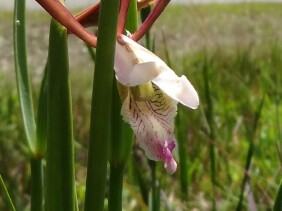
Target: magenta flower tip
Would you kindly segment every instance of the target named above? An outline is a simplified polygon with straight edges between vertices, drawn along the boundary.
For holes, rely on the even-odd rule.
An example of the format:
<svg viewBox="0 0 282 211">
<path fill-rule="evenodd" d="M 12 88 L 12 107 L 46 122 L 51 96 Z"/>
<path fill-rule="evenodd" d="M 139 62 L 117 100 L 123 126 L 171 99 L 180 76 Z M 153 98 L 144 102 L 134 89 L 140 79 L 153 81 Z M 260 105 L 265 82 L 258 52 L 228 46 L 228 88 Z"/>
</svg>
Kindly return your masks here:
<svg viewBox="0 0 282 211">
<path fill-rule="evenodd" d="M 158 153 L 161 160 L 163 161 L 165 169 L 166 169 L 168 173 L 172 174 L 176 171 L 177 167 L 177 164 L 173 157 L 172 152 L 172 151 L 175 147 L 176 146 L 175 141 L 171 141 L 169 144 L 167 141 L 161 141 L 157 144 L 158 148 Z"/>
</svg>

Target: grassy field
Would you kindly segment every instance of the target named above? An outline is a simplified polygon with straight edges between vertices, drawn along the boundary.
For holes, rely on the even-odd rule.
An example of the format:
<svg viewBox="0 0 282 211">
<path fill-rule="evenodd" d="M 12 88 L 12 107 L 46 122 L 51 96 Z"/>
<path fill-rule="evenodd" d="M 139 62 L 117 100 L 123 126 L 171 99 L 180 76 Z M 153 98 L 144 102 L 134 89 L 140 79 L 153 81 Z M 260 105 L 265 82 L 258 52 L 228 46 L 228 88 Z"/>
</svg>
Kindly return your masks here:
<svg viewBox="0 0 282 211">
<path fill-rule="evenodd" d="M 193 111 L 180 107 L 177 131 L 182 131 L 188 166 L 188 197 L 182 197 L 179 181 L 179 172 L 171 177 L 165 174 L 161 164 L 158 165 L 158 177 L 162 190 L 161 200 L 163 210 L 211 210 L 214 201 L 218 210 L 235 210 L 240 200 L 241 191 L 245 190 L 242 210 L 271 210 L 282 174 L 282 130 L 281 125 L 282 107 L 281 103 L 282 95 L 282 4 L 231 4 L 225 5 L 212 4 L 208 5 L 169 6 L 151 30 L 156 42 L 156 54 L 169 62 L 175 71 L 186 75 L 199 93 L 201 105 L 199 109 Z M 28 207 L 30 170 L 25 159 L 28 152 L 25 145 L 16 89 L 13 59 L 12 30 L 12 13 L 0 11 L 0 40 L 0 172 L 6 182 L 13 199 L 20 211 Z M 69 47 L 74 120 L 74 134 L 76 141 L 76 173 L 78 198 L 82 200 L 85 183 L 86 149 L 87 151 L 93 65 L 86 48 L 82 42 L 71 35 L 69 42 Z M 46 61 L 49 29 L 49 15 L 30 11 L 27 15 L 27 31 L 28 59 L 34 91 L 34 99 L 36 103 L 43 70 Z M 137 186 L 128 169 L 125 179 L 124 210 L 140 210 L 141 205 Z M 0 194 L 0 210 L 5 209 L 5 204 Z M 168 57 L 165 52 L 167 46 L 169 52 Z M 246 183 L 242 186 L 245 177 Z"/>
</svg>

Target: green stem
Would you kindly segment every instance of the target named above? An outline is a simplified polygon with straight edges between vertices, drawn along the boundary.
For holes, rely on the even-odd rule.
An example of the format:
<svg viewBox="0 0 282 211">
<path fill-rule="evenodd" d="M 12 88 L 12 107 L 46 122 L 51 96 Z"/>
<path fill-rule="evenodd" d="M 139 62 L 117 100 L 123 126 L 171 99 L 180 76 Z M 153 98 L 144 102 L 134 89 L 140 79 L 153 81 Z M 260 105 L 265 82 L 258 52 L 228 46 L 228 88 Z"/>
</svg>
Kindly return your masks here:
<svg viewBox="0 0 282 211">
<path fill-rule="evenodd" d="M 114 80 L 113 89 L 112 125 L 112 138 L 111 143 L 110 166 L 110 176 L 109 199 L 109 211 L 113 210 L 122 211 L 122 200 L 123 178 L 123 173 L 131 150 L 133 139 L 133 133 L 129 125 L 123 121 L 121 115 L 120 116 L 121 104 L 119 94 L 117 88 L 116 80 Z"/>
<path fill-rule="evenodd" d="M 211 174 L 210 174 L 212 185 L 213 194 L 212 201 L 212 210 L 216 210 L 216 202 L 214 197 L 215 195 L 216 175 L 216 169 L 215 150 L 213 142 L 214 140 L 215 142 L 214 122 L 213 111 L 213 103 L 212 103 L 209 79 L 209 73 L 208 58 L 205 57 L 204 60 L 203 74 L 204 84 L 205 92 L 204 90 L 206 101 L 206 108 L 205 112 L 207 120 L 209 127 L 209 137 L 211 141 L 209 150 L 210 152 L 210 158 Z"/>
<path fill-rule="evenodd" d="M 1 175 L 0 176 L 0 188 L 1 186 L 4 192 L 4 194 L 7 199 L 9 204 L 12 211 L 16 211 L 15 207 L 12 201 L 9 193 L 6 187 Z"/>
<path fill-rule="evenodd" d="M 273 211 L 281 211 L 282 209 L 282 180 L 281 180 L 278 191 L 276 195 L 276 197 L 273 208 Z"/>
<path fill-rule="evenodd" d="M 160 189 L 157 178 L 156 177 L 156 161 L 149 160 L 149 164 L 151 168 L 151 176 L 152 182 L 151 180 L 152 188 L 150 193 L 149 206 L 149 210 L 152 211 L 159 211 L 160 209 Z"/>
<path fill-rule="evenodd" d="M 184 125 L 181 118 L 182 114 L 180 109 L 178 112 L 177 120 L 176 118 L 177 124 L 177 138 L 179 153 L 178 151 L 179 157 L 179 163 L 180 169 L 179 167 L 180 181 L 181 185 L 182 199 L 186 201 L 188 200 L 188 172 L 187 157 L 187 153 L 185 139 L 185 131 L 182 125 Z"/>
<path fill-rule="evenodd" d="M 136 163 L 139 161 L 136 161 L 137 157 L 132 154 L 131 161 L 131 163 L 132 177 L 135 178 L 138 184 L 142 198 L 146 205 L 148 205 L 149 197 L 148 198 L 149 187 L 147 187 L 147 182 L 142 174 L 140 167 L 139 168 L 140 163 Z"/>
<path fill-rule="evenodd" d="M 254 151 L 255 146 L 254 143 L 255 135 L 260 117 L 264 102 L 264 97 L 263 97 L 255 113 L 255 116 L 253 124 L 252 124 L 250 129 L 249 127 L 249 123 L 246 123 L 247 136 L 249 141 L 250 142 L 246 160 L 245 168 L 245 172 L 241 186 L 241 191 L 239 197 L 239 201 L 236 210 L 238 211 L 242 210 L 243 206 L 243 202 L 245 189 L 246 184 L 250 178 L 249 172 Z"/>
<path fill-rule="evenodd" d="M 122 209 L 122 201 L 123 179 L 123 167 L 111 165 L 110 170 L 110 178 L 109 197 L 109 203 L 108 210 L 111 211 L 121 211 Z"/>
<path fill-rule="evenodd" d="M 90 140 L 88 154 L 88 163 L 86 184 L 85 205 L 85 211 L 102 211 L 104 206 L 105 189 L 105 185 L 107 174 L 107 165 L 110 137 L 112 94 L 113 77 L 114 57 L 116 37 L 117 27 L 117 21 L 119 4 L 119 0 L 102 0 L 101 4 L 98 27 L 99 27 L 97 44 L 95 70 L 93 86 L 91 114 L 90 131 Z M 111 14 L 111 18 L 109 18 L 109 14 Z"/>
<path fill-rule="evenodd" d="M 51 21 L 49 42 L 48 65 L 48 90 L 47 94 L 48 98 L 47 103 L 47 139 L 46 184 L 46 210 L 49 211 L 65 210 L 70 211 L 75 210 L 76 206 L 75 195 L 74 170 L 74 155 L 73 142 L 71 97 L 69 83 L 69 68 L 68 57 L 67 34 L 67 29 L 54 20 Z"/>
<path fill-rule="evenodd" d="M 121 106 L 121 102 L 120 97 L 118 91 L 116 80 L 114 78 L 113 84 L 112 119 L 112 137 L 111 141 L 110 168 L 110 177 L 109 200 L 109 210 L 122 211 L 122 201 L 123 179 L 123 173 L 129 157 L 132 145 L 133 139 L 133 132 L 129 124 L 125 123 L 122 118 L 120 114 Z M 129 5 L 126 22 L 126 29 L 132 32 L 137 29 L 137 4 L 136 0 L 131 0 Z"/>
<path fill-rule="evenodd" d="M 141 19 L 142 23 L 144 22 L 150 13 L 151 12 L 151 8 L 150 6 L 142 9 L 141 8 L 140 15 L 141 15 Z M 146 42 L 146 46 L 150 51 L 151 49 L 151 42 L 150 33 L 146 33 L 145 36 Z"/>
<path fill-rule="evenodd" d="M 43 210 L 43 172 L 42 161 L 43 160 L 34 158 L 30 160 L 31 168 L 31 211 L 38 211 Z"/>
<path fill-rule="evenodd" d="M 47 89 L 48 89 L 47 85 L 48 79 L 47 81 L 48 66 L 48 62 L 45 66 L 43 79 L 42 80 L 39 96 L 38 104 L 37 119 L 37 129 L 36 134 L 37 136 L 35 148 L 35 157 L 38 158 L 43 158 L 44 154 L 46 150 L 47 134 Z"/>
<path fill-rule="evenodd" d="M 94 63 L 95 63 L 96 59 L 96 54 L 94 50 L 90 45 L 86 44 L 85 45 L 91 58 Z"/>
</svg>

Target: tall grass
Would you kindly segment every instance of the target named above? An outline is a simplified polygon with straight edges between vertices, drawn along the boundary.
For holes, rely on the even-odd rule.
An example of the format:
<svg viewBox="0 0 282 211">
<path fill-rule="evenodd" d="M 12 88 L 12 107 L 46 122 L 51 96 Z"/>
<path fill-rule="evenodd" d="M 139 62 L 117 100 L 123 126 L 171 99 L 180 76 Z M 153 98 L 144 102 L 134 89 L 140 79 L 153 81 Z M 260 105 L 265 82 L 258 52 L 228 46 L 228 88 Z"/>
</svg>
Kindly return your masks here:
<svg viewBox="0 0 282 211">
<path fill-rule="evenodd" d="M 170 7 L 152 29 L 152 37 L 156 37 L 156 53 L 166 58 L 161 33 L 162 29 L 166 40 L 171 66 L 188 77 L 199 93 L 201 101 L 201 108 L 192 112 L 180 106 L 179 111 L 179 122 L 177 126 L 179 145 L 179 160 L 185 158 L 186 164 L 179 163 L 180 169 L 177 176 L 169 177 L 159 165 L 150 165 L 156 170 L 153 176 L 158 179 L 160 195 L 160 209 L 175 210 L 190 210 L 194 208 L 201 210 L 212 210 L 216 201 L 216 210 L 243 210 L 252 207 L 262 210 L 268 210 L 272 208 L 276 196 L 282 195 L 278 190 L 281 179 L 281 140 L 282 54 L 282 45 L 281 30 L 278 23 L 281 23 L 282 14 L 281 5 L 266 5 L 256 4 L 252 6 L 248 5 L 219 5 L 180 7 Z M 19 108 L 15 87 L 6 75 L 10 77 L 13 66 L 9 66 L 9 73 L 0 73 L 0 86 L 3 91 L 0 92 L 0 171 L 16 208 L 21 210 L 30 206 L 29 202 L 30 192 L 29 185 L 30 169 L 24 162 L 24 156 L 28 156 L 26 145 L 21 140 L 24 136 L 20 123 Z M 85 46 L 70 37 L 70 57 L 75 59 L 71 61 L 70 79 L 73 92 L 74 129 L 76 162 L 76 179 L 79 205 L 84 199 L 83 189 L 85 189 L 84 179 L 86 175 L 85 169 L 89 119 L 87 115 L 90 109 L 90 93 L 92 71 L 88 67 L 92 64 Z M 142 156 L 142 152 L 134 147 L 136 160 L 134 165 L 129 165 L 124 170 L 123 208 L 127 210 L 141 208 L 146 209 L 150 199 L 149 192 L 151 185 L 150 167 Z M 36 24 L 42 31 L 47 30 L 47 19 L 34 19 L 29 21 L 31 25 Z M 10 207 L 8 202 L 0 193 L 0 210 L 6 210 Z M 38 83 L 37 76 L 44 73 L 32 71 L 32 83 L 37 89 Z M 31 43 L 31 34 L 35 28 L 27 29 L 28 43 Z M 36 42 L 40 49 L 44 49 L 41 42 Z M 185 156 L 181 152 L 185 146 Z M 1 36 L 7 33 L 1 30 Z M 32 61 L 38 58 L 33 56 Z M 4 64 L 0 70 L 5 68 Z"/>
</svg>

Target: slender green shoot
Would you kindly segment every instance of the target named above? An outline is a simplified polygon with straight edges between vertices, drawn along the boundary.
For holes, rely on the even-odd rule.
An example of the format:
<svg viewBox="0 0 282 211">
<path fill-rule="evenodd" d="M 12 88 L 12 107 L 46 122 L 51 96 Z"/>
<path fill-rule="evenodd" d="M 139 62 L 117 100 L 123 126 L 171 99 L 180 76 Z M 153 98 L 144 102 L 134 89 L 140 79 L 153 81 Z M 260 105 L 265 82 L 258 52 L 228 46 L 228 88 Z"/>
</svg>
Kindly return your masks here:
<svg viewBox="0 0 282 211">
<path fill-rule="evenodd" d="M 16 211 L 15 207 L 13 203 L 9 193 L 7 189 L 3 180 L 2 176 L 0 174 L 0 187 L 2 188 L 2 192 L 3 191 L 6 198 L 9 204 L 12 211 Z"/>
<path fill-rule="evenodd" d="M 253 126 L 250 128 L 248 127 L 249 123 L 246 123 L 247 136 L 249 141 L 249 147 L 248 151 L 247 156 L 245 167 L 245 172 L 241 186 L 241 190 L 239 198 L 239 202 L 238 202 L 236 210 L 239 211 L 241 211 L 243 208 L 243 201 L 244 197 L 245 187 L 247 183 L 250 178 L 249 172 L 253 155 L 255 150 L 254 147 L 255 147 L 254 142 L 255 136 L 257 129 L 260 117 L 261 117 L 261 112 L 263 107 L 264 101 L 264 97 L 263 97 L 259 104 L 255 113 L 254 120 L 251 126 Z"/>
<path fill-rule="evenodd" d="M 160 186 L 156 176 L 156 171 L 157 173 L 156 166 L 156 161 L 149 160 L 149 165 L 151 169 L 151 189 L 149 195 L 149 211 L 159 211 L 160 209 Z"/>
<path fill-rule="evenodd" d="M 215 141 L 215 136 L 214 119 L 213 108 L 212 95 L 210 89 L 210 85 L 209 62 L 207 56 L 205 56 L 203 64 L 203 73 L 204 89 L 204 93 L 206 101 L 206 105 L 205 112 L 206 117 L 209 128 L 209 135 L 208 133 L 209 138 L 213 141 Z M 215 192 L 216 180 L 216 168 L 215 147 L 213 143 L 213 142 L 210 142 L 209 148 L 210 156 L 210 167 L 211 165 L 210 174 L 213 190 L 212 203 L 212 210 L 216 210 Z"/>
<path fill-rule="evenodd" d="M 31 182 L 32 185 L 31 190 L 31 210 L 35 210 L 39 211 L 42 210 L 43 204 L 43 184 L 42 163 L 41 159 L 45 150 L 45 140 L 43 141 L 37 139 L 36 128 L 33 105 L 30 81 L 29 76 L 29 72 L 27 62 L 27 55 L 25 31 L 25 0 L 15 0 L 14 11 L 14 23 L 13 27 L 14 45 L 14 54 L 16 77 L 17 86 L 23 122 L 24 130 L 28 147 L 32 157 L 30 161 L 32 175 Z"/>
<path fill-rule="evenodd" d="M 25 0 L 15 0 L 14 13 L 14 23 L 13 27 L 14 31 L 14 55 L 16 75 L 16 79 L 19 97 L 20 107 L 21 107 L 24 129 L 28 146 L 31 152 L 34 153 L 35 149 L 36 132 L 36 128 L 34 114 L 32 98 L 31 93 L 31 89 L 29 76 L 29 72 L 27 64 L 26 46 L 25 27 Z"/>
<path fill-rule="evenodd" d="M 188 177 L 189 179 L 188 173 L 187 154 L 186 145 L 186 141 L 185 143 L 186 137 L 185 133 L 186 131 L 184 125 L 185 125 L 182 117 L 183 115 L 181 111 L 183 110 L 179 110 L 176 119 L 176 129 L 178 146 L 179 153 L 178 151 L 179 157 L 179 166 L 180 182 L 182 195 L 181 195 L 183 200 L 186 201 L 188 200 Z"/>
<path fill-rule="evenodd" d="M 96 59 L 96 53 L 94 49 L 92 48 L 94 47 L 89 46 L 91 45 L 85 44 L 86 47 L 91 58 L 94 63 L 95 63 Z"/>
</svg>

